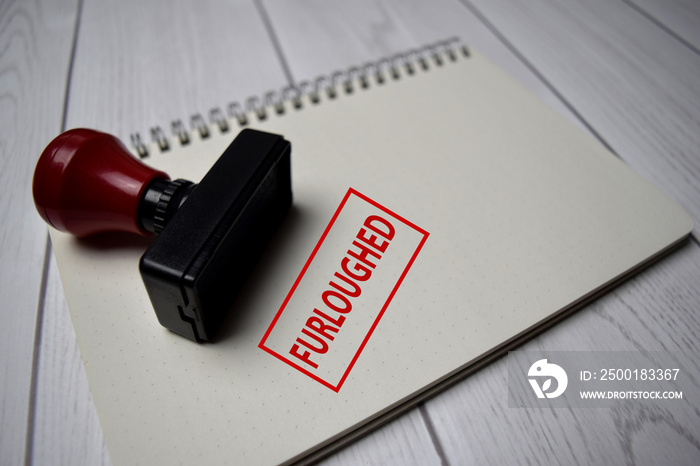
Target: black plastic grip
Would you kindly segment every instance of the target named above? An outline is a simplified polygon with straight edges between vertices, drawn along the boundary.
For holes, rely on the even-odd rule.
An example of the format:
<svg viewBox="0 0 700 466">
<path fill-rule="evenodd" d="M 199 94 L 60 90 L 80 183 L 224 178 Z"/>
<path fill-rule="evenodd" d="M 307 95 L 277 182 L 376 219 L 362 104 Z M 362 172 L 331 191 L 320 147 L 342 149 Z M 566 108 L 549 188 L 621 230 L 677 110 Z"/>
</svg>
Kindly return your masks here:
<svg viewBox="0 0 700 466">
<path fill-rule="evenodd" d="M 141 258 L 139 269 L 160 324 L 181 335 L 196 341 L 211 340 L 255 264 L 289 209 L 292 201 L 290 164 L 291 144 L 281 136 L 248 129 L 242 131 L 189 196 Z"/>
</svg>

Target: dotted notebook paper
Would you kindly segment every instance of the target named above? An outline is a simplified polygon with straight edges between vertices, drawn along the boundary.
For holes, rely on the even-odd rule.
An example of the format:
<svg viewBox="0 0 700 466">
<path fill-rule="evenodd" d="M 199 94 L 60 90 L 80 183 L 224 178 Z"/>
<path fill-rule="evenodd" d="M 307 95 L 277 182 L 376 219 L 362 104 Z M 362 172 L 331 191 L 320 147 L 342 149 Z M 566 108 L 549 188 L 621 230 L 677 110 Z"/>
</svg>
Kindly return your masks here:
<svg viewBox="0 0 700 466">
<path fill-rule="evenodd" d="M 238 132 L 240 119 L 256 129 L 281 134 L 292 143 L 293 207 L 238 298 L 215 343 L 195 344 L 159 326 L 138 273 L 138 261 L 148 242 L 114 235 L 82 241 L 52 231 L 52 239 L 81 351 L 113 464 L 277 464 L 309 457 L 412 402 L 552 319 L 686 237 L 693 223 L 684 212 L 593 140 L 538 101 L 478 54 L 447 45 L 423 57 L 371 67 L 333 79 L 289 91 L 246 113 L 234 104 L 226 133 L 214 124 L 205 140 L 193 133 L 189 145 L 153 132 L 169 149 L 162 152 L 157 143 L 138 146 L 149 154 L 145 161 L 177 178 L 200 179 Z M 353 280 L 363 298 L 325 294 L 336 272 L 352 277 L 340 266 L 356 240 L 355 252 L 373 260 L 373 277 Z M 349 201 L 332 222 L 350 188 L 373 202 Z M 365 251 L 372 233 L 377 249 L 388 243 L 379 258 Z M 302 329 L 312 332 L 317 327 L 315 343 Z M 276 319 L 266 344 L 260 344 Z"/>
</svg>

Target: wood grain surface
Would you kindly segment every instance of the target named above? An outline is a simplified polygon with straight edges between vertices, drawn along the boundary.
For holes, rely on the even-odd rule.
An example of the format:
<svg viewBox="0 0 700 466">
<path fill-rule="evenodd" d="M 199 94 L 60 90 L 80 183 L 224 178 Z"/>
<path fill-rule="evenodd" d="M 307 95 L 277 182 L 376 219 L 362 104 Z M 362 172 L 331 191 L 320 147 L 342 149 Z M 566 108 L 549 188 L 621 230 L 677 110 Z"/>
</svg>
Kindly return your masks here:
<svg viewBox="0 0 700 466">
<path fill-rule="evenodd" d="M 700 3 L 690 0 L 591 0 L 583 3 L 575 0 L 302 1 L 272 0 L 142 2 L 136 1 L 62 0 L 0 3 L 0 208 L 5 221 L 0 239 L 3 324 L 0 328 L 0 464 L 111 464 L 90 393 L 81 357 L 43 223 L 34 210 L 30 189 L 33 166 L 43 147 L 64 128 L 85 126 L 113 133 L 126 142 L 134 131 L 148 139 L 151 126 L 160 125 L 168 134 L 174 118 L 189 124 L 190 115 L 302 81 L 458 36 L 567 118 L 600 139 L 637 172 L 682 204 L 696 220 L 700 219 Z M 325 460 L 326 464 L 695 464 L 700 460 L 700 359 L 697 355 L 700 332 L 700 249 L 696 235 L 688 244 L 525 345 L 523 349 L 673 351 L 690 381 L 682 402 L 662 407 L 621 405 L 611 409 L 517 409 L 507 407 L 507 359 L 497 361 Z"/>
<path fill-rule="evenodd" d="M 47 239 L 46 228 L 34 209 L 31 191 L 33 168 L 42 149 L 61 129 L 65 91 L 76 11 L 76 1 L 4 2 L 0 5 L 0 133 L 0 213 L 3 223 L 0 239 L 0 288 L 2 296 L 0 335 L 0 395 L 0 464 L 21 464 L 24 459 L 30 401 L 37 309 L 41 299 L 41 283 Z"/>
<path fill-rule="evenodd" d="M 627 0 L 629 4 L 637 9 L 669 34 L 682 42 L 697 53 L 700 53 L 700 28 L 697 27 L 700 23 L 700 5 L 697 1 L 691 0 L 672 0 L 668 1 L 654 0 Z"/>
<path fill-rule="evenodd" d="M 159 125 L 170 134 L 170 124 L 173 119 L 181 119 L 187 123 L 191 114 L 199 112 L 205 114 L 213 107 L 226 105 L 229 101 L 240 100 L 285 85 L 285 76 L 268 34 L 253 2 L 206 0 L 192 2 L 148 1 L 129 0 L 117 3 L 104 0 L 85 0 L 76 52 L 67 117 L 68 128 L 84 126 L 108 132 L 127 142 L 131 132 L 139 131 L 147 135 L 150 127 Z"/>
</svg>

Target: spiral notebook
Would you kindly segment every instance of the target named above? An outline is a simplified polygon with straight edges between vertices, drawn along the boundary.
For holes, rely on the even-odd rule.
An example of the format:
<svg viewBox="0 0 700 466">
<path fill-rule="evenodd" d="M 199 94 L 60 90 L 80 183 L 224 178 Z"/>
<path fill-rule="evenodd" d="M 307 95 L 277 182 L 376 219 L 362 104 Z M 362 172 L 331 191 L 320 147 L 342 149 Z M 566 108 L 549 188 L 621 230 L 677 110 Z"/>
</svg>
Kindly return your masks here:
<svg viewBox="0 0 700 466">
<path fill-rule="evenodd" d="M 147 163 L 177 177 L 199 180 L 244 126 L 283 135 L 292 145 L 293 207 L 244 287 L 215 343 L 197 344 L 159 327 L 138 273 L 138 261 L 149 240 L 113 235 L 80 241 L 52 230 L 52 240 L 92 392 L 113 464 L 276 464 L 316 459 L 402 412 L 416 402 L 456 381 L 549 325 L 681 242 L 694 227 L 687 214 L 588 136 L 541 103 L 477 53 L 451 41 L 277 92 L 212 114 L 211 124 L 196 116 L 192 132 L 176 121 L 172 137 L 159 129 L 152 130 L 153 142 L 134 136 L 135 150 Z"/>
</svg>

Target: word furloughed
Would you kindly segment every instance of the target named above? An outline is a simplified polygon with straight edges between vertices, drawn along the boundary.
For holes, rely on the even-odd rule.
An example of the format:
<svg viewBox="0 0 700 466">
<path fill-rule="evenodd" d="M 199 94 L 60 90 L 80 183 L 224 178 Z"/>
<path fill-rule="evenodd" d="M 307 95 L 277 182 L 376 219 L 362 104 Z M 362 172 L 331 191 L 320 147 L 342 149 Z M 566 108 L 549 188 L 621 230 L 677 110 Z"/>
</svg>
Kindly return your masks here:
<svg viewBox="0 0 700 466">
<path fill-rule="evenodd" d="M 319 366 L 314 357 L 327 352 L 332 342 L 353 309 L 352 300 L 360 296 L 364 285 L 371 277 L 374 270 L 389 246 L 395 234 L 395 227 L 385 218 L 371 214 L 365 221 L 339 265 L 339 269 L 328 283 L 329 287 L 321 293 L 322 309 L 314 308 L 301 331 L 301 335 L 296 340 L 289 351 L 290 355 L 307 365 L 315 369 Z"/>
</svg>

